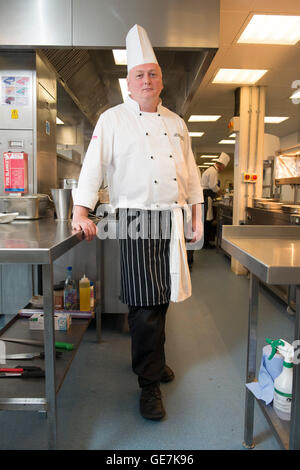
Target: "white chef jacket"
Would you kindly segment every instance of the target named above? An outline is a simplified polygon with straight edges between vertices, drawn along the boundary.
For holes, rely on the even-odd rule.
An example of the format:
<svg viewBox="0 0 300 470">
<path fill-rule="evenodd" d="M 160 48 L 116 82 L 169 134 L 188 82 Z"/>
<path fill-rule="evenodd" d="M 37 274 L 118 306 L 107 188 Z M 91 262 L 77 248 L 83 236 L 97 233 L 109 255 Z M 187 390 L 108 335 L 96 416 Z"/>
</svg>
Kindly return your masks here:
<svg viewBox="0 0 300 470">
<path fill-rule="evenodd" d="M 172 209 L 172 220 L 174 228 L 180 217 L 181 207 L 204 202 L 199 171 L 192 152 L 187 128 L 183 120 L 176 114 L 159 104 L 155 113 L 141 111 L 138 103 L 129 97 L 125 102 L 106 111 L 101 115 L 96 125 L 84 160 L 77 187 L 72 193 L 74 205 L 84 206 L 93 209 L 98 199 L 98 191 L 106 174 L 112 209 L 121 208 L 153 209 L 160 210 Z M 178 230 L 179 236 L 175 236 L 176 231 L 172 229 L 170 255 L 171 281 L 171 300 L 180 301 L 191 295 L 191 290 L 183 233 L 179 222 Z"/>
<path fill-rule="evenodd" d="M 214 193 L 218 192 L 220 188 L 218 184 L 218 172 L 215 166 L 216 165 L 213 165 L 203 172 L 201 180 L 202 185 L 203 189 L 211 189 Z"/>
</svg>

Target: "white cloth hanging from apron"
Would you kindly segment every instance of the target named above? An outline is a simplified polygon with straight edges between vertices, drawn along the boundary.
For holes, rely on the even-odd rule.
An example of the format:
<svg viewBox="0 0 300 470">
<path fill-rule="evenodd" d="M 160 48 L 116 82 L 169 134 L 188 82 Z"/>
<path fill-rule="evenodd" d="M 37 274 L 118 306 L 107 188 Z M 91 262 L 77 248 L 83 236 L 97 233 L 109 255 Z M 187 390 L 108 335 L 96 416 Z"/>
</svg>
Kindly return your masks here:
<svg viewBox="0 0 300 470">
<path fill-rule="evenodd" d="M 192 291 L 190 273 L 187 261 L 187 256 L 184 235 L 183 219 L 182 208 L 176 208 L 171 211 L 172 228 L 171 232 L 170 253 L 170 266 L 171 288 L 171 301 L 176 302 L 182 301 L 191 296 Z"/>
</svg>

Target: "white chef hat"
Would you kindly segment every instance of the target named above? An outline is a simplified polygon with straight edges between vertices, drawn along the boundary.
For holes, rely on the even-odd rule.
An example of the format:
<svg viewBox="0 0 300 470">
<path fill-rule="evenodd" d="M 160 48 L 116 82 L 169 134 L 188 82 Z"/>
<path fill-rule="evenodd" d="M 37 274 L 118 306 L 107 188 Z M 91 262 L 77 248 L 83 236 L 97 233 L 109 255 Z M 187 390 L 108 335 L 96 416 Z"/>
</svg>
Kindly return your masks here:
<svg viewBox="0 0 300 470">
<path fill-rule="evenodd" d="M 146 30 L 142 27 L 136 24 L 129 30 L 129 31 L 126 37 L 127 61 L 127 69 L 129 73 L 130 69 L 138 65 L 150 63 L 158 63 Z"/>
<path fill-rule="evenodd" d="M 216 161 L 216 163 L 221 163 L 226 167 L 228 164 L 230 160 L 230 156 L 228 155 L 224 152 L 222 152 L 219 157 Z"/>
</svg>

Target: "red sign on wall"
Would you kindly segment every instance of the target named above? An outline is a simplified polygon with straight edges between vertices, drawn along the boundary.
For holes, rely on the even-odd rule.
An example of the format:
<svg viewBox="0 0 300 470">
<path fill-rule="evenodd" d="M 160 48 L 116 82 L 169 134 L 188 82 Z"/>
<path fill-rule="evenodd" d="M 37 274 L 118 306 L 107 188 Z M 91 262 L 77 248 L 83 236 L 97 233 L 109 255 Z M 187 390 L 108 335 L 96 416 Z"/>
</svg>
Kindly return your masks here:
<svg viewBox="0 0 300 470">
<path fill-rule="evenodd" d="M 28 154 L 23 152 L 4 152 L 3 156 L 4 160 L 4 186 L 5 192 L 17 192 L 28 193 Z"/>
</svg>

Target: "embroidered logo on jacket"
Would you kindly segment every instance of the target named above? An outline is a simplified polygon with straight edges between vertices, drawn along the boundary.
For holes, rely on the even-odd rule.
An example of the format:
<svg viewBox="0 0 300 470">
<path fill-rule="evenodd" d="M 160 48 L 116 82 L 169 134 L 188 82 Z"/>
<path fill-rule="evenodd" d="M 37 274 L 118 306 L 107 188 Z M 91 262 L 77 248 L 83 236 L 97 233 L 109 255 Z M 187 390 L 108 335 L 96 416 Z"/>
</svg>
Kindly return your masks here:
<svg viewBox="0 0 300 470">
<path fill-rule="evenodd" d="M 184 137 L 178 133 L 176 133 L 175 132 L 174 137 L 178 137 L 183 141 L 184 141 Z"/>
</svg>

